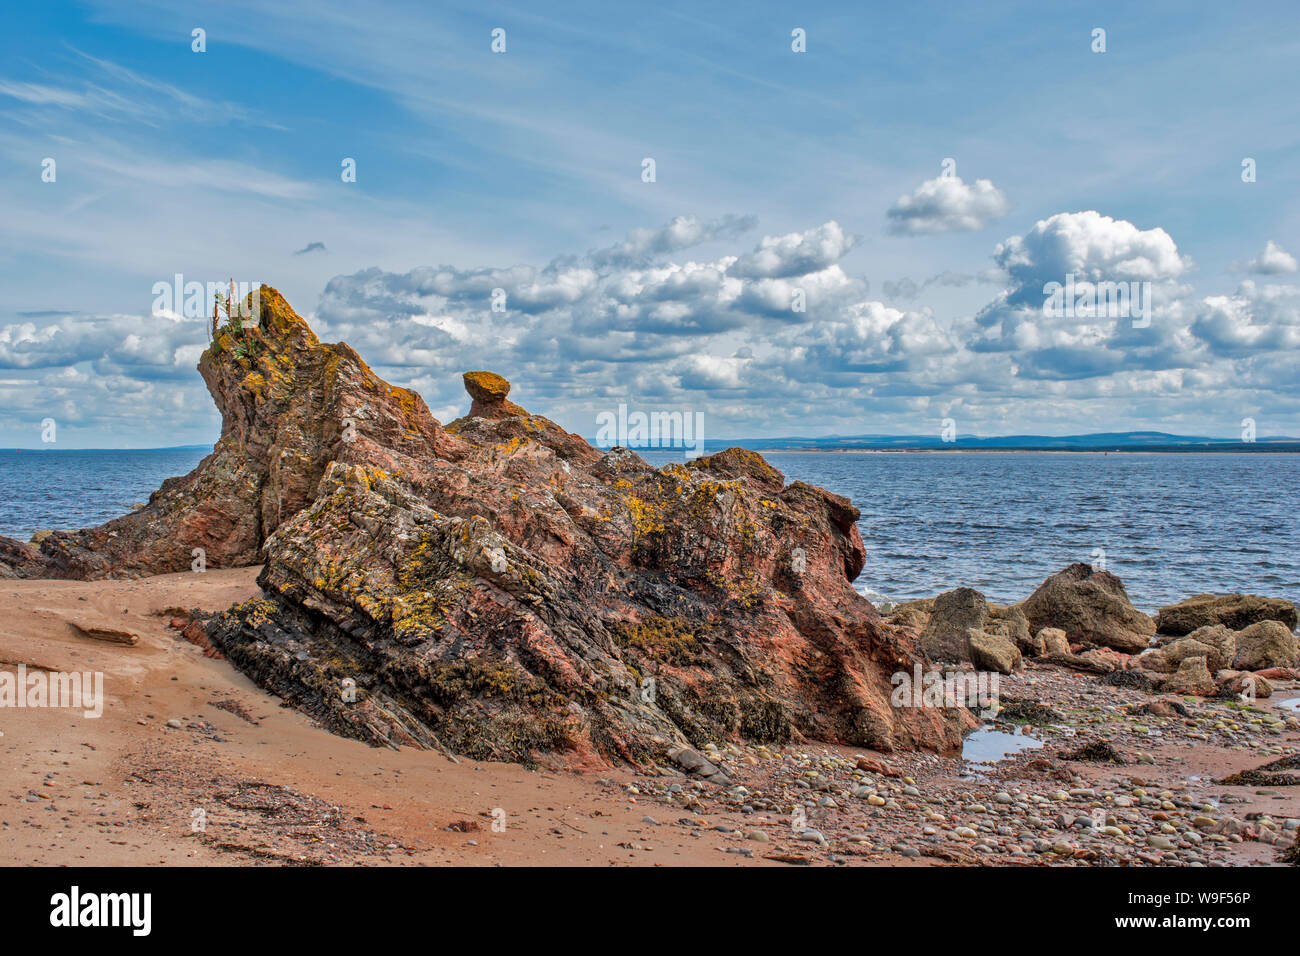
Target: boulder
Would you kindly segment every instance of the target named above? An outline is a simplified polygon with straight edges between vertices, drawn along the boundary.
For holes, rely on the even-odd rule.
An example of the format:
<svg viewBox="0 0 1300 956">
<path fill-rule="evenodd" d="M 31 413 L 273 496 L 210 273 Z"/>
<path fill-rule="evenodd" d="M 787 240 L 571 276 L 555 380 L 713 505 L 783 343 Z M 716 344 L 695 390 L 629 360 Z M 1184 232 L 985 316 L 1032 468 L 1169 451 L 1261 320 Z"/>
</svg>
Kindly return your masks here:
<svg viewBox="0 0 1300 956">
<path fill-rule="evenodd" d="M 1289 667 L 1297 664 L 1297 659 L 1300 655 L 1300 642 L 1286 625 L 1275 620 L 1270 619 L 1260 621 L 1236 632 L 1236 657 L 1230 664 L 1238 670 L 1255 671 L 1273 667 Z"/>
<path fill-rule="evenodd" d="M 1237 636 L 1233 631 L 1221 624 L 1198 628 L 1183 639 L 1194 641 L 1211 648 L 1213 652 L 1207 655 L 1208 666 L 1213 670 L 1232 666 L 1237 656 Z"/>
<path fill-rule="evenodd" d="M 508 400 L 510 382 L 492 372 L 465 375 L 471 414 L 443 426 L 416 393 L 384 383 L 347 344 L 323 344 L 277 291 L 261 287 L 261 323 L 219 328 L 198 366 L 222 415 L 222 438 L 190 475 L 166 481 L 145 508 L 85 532 L 55 532 L 36 547 L 0 540 L 0 558 L 12 574 L 96 578 L 189 570 L 195 548 L 205 548 L 208 568 L 260 562 L 263 595 L 196 624 L 233 665 L 334 732 L 380 746 L 433 748 L 484 759 L 567 766 L 661 765 L 706 742 L 815 740 L 883 751 L 923 748 L 954 752 L 976 720 L 964 709 L 891 707 L 891 674 L 923 665 L 916 635 L 888 626 L 852 586 L 866 559 L 853 504 L 844 497 L 782 476 L 751 451 L 735 450 L 655 469 L 629 449 L 602 450 Z"/>
<path fill-rule="evenodd" d="M 1070 645 L 1064 630 L 1058 628 L 1046 627 L 1038 630 L 1036 636 L 1043 646 L 1042 654 L 1070 655 L 1071 651 Z"/>
<path fill-rule="evenodd" d="M 913 628 L 919 632 L 924 631 L 930 620 L 933 611 L 935 598 L 927 598 L 893 605 L 888 614 L 888 620 L 892 623 L 905 627 Z"/>
<path fill-rule="evenodd" d="M 1172 673 L 1177 667 L 1177 663 L 1171 661 L 1165 653 L 1166 648 L 1153 648 L 1131 657 L 1131 666 L 1138 669 L 1159 673 Z"/>
<path fill-rule="evenodd" d="M 1232 653 L 1226 655 L 1222 645 L 1216 646 L 1209 643 L 1205 643 L 1191 636 L 1181 638 L 1158 651 L 1168 663 L 1171 669 L 1175 669 L 1187 657 L 1206 657 L 1208 670 L 1216 671 L 1229 666 L 1234 662 L 1235 642 L 1230 632 L 1228 636 L 1232 645 Z M 1206 629 L 1202 629 L 1198 632 L 1209 638 L 1214 636 L 1202 634 Z"/>
<path fill-rule="evenodd" d="M 921 650 L 931 661 L 964 661 L 970 659 L 970 648 L 967 633 L 972 630 L 982 630 L 988 615 L 988 606 L 983 594 L 971 588 L 961 587 L 940 594 L 935 598 L 931 616 L 921 636 Z"/>
<path fill-rule="evenodd" d="M 1219 686 L 1218 696 L 1231 699 L 1235 698 L 1244 700 L 1265 699 L 1272 696 L 1273 689 L 1268 680 L 1253 673 L 1225 671 L 1215 675 Z"/>
<path fill-rule="evenodd" d="M 1124 669 L 1125 660 L 1124 656 L 1108 648 L 1091 648 L 1080 653 L 1077 658 L 1095 665 L 1102 671 L 1108 673 L 1112 671 Z"/>
<path fill-rule="evenodd" d="M 1202 627 L 1220 625 L 1238 631 L 1264 620 L 1277 620 L 1293 631 L 1299 623 L 1296 606 L 1289 600 L 1245 594 L 1199 594 L 1159 610 L 1155 620 L 1159 633 L 1179 636 L 1188 634 Z"/>
<path fill-rule="evenodd" d="M 510 382 L 499 374 L 488 371 L 470 371 L 463 374 L 464 385 L 472 400 L 468 417 L 482 417 L 492 419 L 527 416 L 527 410 L 506 400 L 511 388 Z"/>
<path fill-rule="evenodd" d="M 1156 630 L 1151 618 L 1134 608 L 1119 578 L 1109 572 L 1095 570 L 1086 563 L 1075 563 L 1047 578 L 1021 606 L 1034 631 L 1049 627 L 1065 630 L 1069 642 L 1079 644 L 1098 644 L 1127 653 L 1136 653 L 1146 648 Z"/>
<path fill-rule="evenodd" d="M 1019 605 L 1000 606 L 990 603 L 988 618 L 984 629 L 991 633 L 999 633 L 1013 641 L 1025 656 L 1037 656 L 1043 653 L 1043 644 L 1030 629 L 1027 619 Z"/>
<path fill-rule="evenodd" d="M 1159 683 L 1160 693 L 1190 696 L 1213 696 L 1217 691 L 1218 687 L 1206 664 L 1206 657 L 1189 657 L 1182 660 L 1177 670 Z"/>
<path fill-rule="evenodd" d="M 1022 656 L 1020 651 L 1011 639 L 1002 634 L 973 629 L 967 634 L 971 661 L 977 669 L 1005 674 L 1009 674 L 1022 667 Z"/>
<path fill-rule="evenodd" d="M 1175 697 L 1163 697 L 1138 705 L 1133 711 L 1134 715 L 1165 717 L 1169 718 L 1191 716 L 1188 708 L 1182 701 Z"/>
</svg>

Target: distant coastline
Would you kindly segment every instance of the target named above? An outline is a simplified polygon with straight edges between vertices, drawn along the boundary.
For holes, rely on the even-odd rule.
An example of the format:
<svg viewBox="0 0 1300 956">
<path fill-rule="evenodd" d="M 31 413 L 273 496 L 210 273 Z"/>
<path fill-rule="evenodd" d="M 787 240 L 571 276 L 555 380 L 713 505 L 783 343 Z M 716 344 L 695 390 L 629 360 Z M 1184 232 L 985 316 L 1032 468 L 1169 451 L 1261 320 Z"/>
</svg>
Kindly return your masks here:
<svg viewBox="0 0 1300 956">
<path fill-rule="evenodd" d="M 917 453 L 950 454 L 959 453 L 1080 454 L 1300 454 L 1300 439 L 1263 439 L 1251 443 L 1216 439 L 1169 440 L 1157 443 L 1073 444 L 1077 439 L 1071 436 L 1053 440 L 1054 444 L 998 444 L 1005 438 L 971 439 L 963 438 L 951 443 L 920 443 L 916 438 L 900 436 L 896 439 L 878 439 L 860 444 L 837 444 L 854 439 L 775 439 L 776 445 L 755 439 L 705 440 L 703 454 L 712 454 L 728 448 L 739 447 L 764 455 L 815 454 L 880 454 Z M 0 448 L 0 454 L 99 453 L 108 454 L 125 453 L 208 452 L 214 448 L 208 444 L 140 448 L 74 448 L 42 446 Z M 629 446 L 633 452 L 682 452 L 690 449 L 682 445 L 657 445 L 653 446 Z M 593 439 L 586 439 L 595 447 L 599 447 Z"/>
<path fill-rule="evenodd" d="M 211 444 L 196 444 L 192 445 L 132 448 L 80 448 L 52 447 L 48 445 L 29 447 L 0 447 L 0 454 L 32 453 L 110 453 L 139 452 L 144 453 L 210 451 L 215 447 Z"/>
<path fill-rule="evenodd" d="M 1300 454 L 1300 443 L 1278 443 L 1271 447 L 1265 443 L 1249 444 L 1241 443 L 1237 445 L 1211 446 L 1168 446 L 1105 448 L 1087 447 L 977 447 L 839 448 L 826 447 L 782 448 L 756 448 L 748 449 L 762 455 L 815 454 L 1079 454 L 1106 455 L 1195 454 Z"/>
</svg>

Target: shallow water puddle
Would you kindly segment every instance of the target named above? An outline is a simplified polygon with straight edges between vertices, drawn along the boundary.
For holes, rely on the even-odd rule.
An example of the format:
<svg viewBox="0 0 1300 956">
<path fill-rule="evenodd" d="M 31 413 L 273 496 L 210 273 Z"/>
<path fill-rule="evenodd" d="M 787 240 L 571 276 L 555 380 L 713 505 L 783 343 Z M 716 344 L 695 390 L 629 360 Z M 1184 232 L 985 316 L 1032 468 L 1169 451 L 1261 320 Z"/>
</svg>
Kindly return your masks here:
<svg viewBox="0 0 1300 956">
<path fill-rule="evenodd" d="M 997 762 L 1020 752 L 1042 747 L 1044 742 L 1037 738 L 1021 733 L 1010 733 L 989 727 L 982 727 L 966 738 L 963 745 L 962 758 L 974 767 L 983 768 L 990 768 Z"/>
<path fill-rule="evenodd" d="M 1290 711 L 1300 713 L 1300 697 L 1277 701 L 1276 703 L 1279 708 Z"/>
</svg>

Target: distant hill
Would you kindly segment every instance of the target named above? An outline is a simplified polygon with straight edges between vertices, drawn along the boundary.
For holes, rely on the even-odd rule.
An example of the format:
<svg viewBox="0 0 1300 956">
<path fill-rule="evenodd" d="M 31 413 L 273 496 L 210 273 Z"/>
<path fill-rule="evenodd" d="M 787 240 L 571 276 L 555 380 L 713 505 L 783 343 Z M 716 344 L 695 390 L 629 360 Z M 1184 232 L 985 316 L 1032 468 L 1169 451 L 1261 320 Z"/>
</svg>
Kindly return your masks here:
<svg viewBox="0 0 1300 956">
<path fill-rule="evenodd" d="M 744 447 L 778 450 L 1044 450 L 1077 451 L 1258 452 L 1300 452 L 1300 439 L 1282 436 L 1259 437 L 1253 442 L 1203 436 L 1185 436 L 1159 432 L 1143 431 L 1139 432 L 1112 432 L 1059 436 L 1037 435 L 1018 435 L 983 437 L 960 435 L 953 441 L 945 442 L 933 435 L 887 436 L 882 435 L 834 436 L 812 439 L 795 438 L 759 440 L 745 443 Z"/>
<path fill-rule="evenodd" d="M 194 451 L 212 451 L 213 444 L 202 444 L 145 448 L 85 448 L 65 447 L 51 443 L 35 446 L 14 448 L 8 447 L 0 449 L 0 454 L 27 453 L 58 453 L 63 452 L 93 453 L 141 452 L 139 453 Z"/>
</svg>

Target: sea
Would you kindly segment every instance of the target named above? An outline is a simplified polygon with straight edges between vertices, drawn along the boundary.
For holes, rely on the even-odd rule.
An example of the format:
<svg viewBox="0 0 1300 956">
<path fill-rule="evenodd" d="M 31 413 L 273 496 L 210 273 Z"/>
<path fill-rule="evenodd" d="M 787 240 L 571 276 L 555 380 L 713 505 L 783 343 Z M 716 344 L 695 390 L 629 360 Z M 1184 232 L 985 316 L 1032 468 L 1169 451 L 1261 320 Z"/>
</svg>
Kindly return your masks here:
<svg viewBox="0 0 1300 956">
<path fill-rule="evenodd" d="M 933 595 L 956 586 L 972 586 L 999 603 L 1023 599 L 1047 576 L 1072 562 L 1086 562 L 1119 575 L 1135 605 L 1149 612 L 1198 592 L 1246 592 L 1300 600 L 1300 455 L 1207 453 L 1007 453 L 983 452 L 820 453 L 769 453 L 766 458 L 791 481 L 803 480 L 849 497 L 861 511 L 859 527 L 867 551 L 866 565 L 854 586 L 875 601 L 899 602 Z M 192 470 L 209 448 L 116 451 L 0 451 L 0 534 L 26 540 L 37 530 L 89 527 L 130 511 L 166 479 Z M 681 451 L 646 450 L 640 453 L 653 465 L 683 460 Z"/>
</svg>

